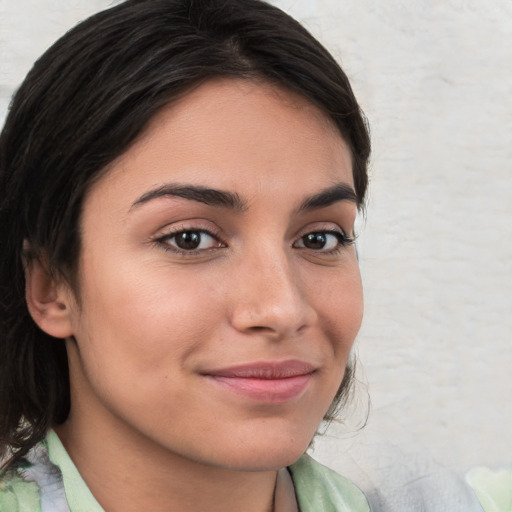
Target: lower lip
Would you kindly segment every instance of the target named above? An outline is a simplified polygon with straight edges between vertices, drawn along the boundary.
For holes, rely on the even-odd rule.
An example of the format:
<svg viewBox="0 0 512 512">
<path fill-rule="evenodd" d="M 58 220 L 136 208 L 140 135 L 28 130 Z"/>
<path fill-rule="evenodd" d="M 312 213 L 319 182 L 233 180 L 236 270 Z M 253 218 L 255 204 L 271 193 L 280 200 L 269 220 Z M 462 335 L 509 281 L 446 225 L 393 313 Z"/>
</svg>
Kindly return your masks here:
<svg viewBox="0 0 512 512">
<path fill-rule="evenodd" d="M 276 404 L 288 402 L 300 396 L 306 389 L 312 377 L 312 373 L 279 379 L 268 379 L 210 376 L 213 381 L 223 388 L 249 399 L 257 401 Z"/>
</svg>

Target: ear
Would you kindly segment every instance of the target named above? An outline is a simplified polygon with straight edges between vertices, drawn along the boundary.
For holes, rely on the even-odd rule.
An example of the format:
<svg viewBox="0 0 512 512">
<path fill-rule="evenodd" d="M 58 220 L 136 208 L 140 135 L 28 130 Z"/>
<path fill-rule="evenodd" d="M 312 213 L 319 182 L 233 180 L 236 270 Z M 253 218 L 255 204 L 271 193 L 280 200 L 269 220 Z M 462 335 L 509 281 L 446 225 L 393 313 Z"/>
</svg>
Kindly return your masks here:
<svg viewBox="0 0 512 512">
<path fill-rule="evenodd" d="M 26 299 L 29 311 L 36 324 L 46 333 L 57 338 L 69 338 L 73 333 L 71 318 L 71 307 L 73 303 L 73 295 L 67 283 L 62 279 L 57 280 L 50 272 L 48 266 L 38 258 L 32 258 L 25 264 L 26 294 Z"/>
</svg>

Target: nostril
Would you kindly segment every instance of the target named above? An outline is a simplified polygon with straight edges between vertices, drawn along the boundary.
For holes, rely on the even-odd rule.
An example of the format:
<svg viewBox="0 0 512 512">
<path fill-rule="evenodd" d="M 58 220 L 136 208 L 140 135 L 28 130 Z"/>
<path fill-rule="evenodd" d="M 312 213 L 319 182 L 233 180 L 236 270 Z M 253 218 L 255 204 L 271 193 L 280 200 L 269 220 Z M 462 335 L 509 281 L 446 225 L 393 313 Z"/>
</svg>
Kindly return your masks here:
<svg viewBox="0 0 512 512">
<path fill-rule="evenodd" d="M 255 332 L 264 331 L 271 331 L 275 330 L 270 327 L 266 326 L 253 326 L 249 328 L 251 329 L 250 330 Z"/>
</svg>

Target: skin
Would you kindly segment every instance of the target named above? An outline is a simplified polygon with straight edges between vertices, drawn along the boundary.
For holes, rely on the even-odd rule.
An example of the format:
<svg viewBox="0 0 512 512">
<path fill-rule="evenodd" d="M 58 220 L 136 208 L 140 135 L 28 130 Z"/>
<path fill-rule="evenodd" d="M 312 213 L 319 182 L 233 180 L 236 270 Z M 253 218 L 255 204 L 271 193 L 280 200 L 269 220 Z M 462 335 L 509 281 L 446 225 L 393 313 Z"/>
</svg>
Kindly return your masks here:
<svg viewBox="0 0 512 512">
<path fill-rule="evenodd" d="M 351 154 L 348 147 L 328 118 L 305 99 L 284 89 L 261 82 L 217 78 L 202 85 L 156 115 L 142 136 L 91 188 L 85 200 L 81 222 L 82 252 L 79 264 L 79 301 L 65 282 L 44 281 L 42 269 L 29 271 L 27 295 L 35 319 L 49 333 L 67 338 L 71 380 L 72 407 L 68 421 L 56 430 L 98 502 L 108 511 L 165 510 L 262 512 L 271 509 L 276 470 L 295 462 L 306 449 L 340 385 L 348 357 L 362 318 L 362 290 L 355 248 L 330 232 L 352 235 L 357 208 L 351 195 L 335 193 L 328 205 L 299 208 L 310 198 L 341 183 L 341 190 L 353 189 Z M 271 392 L 259 400 L 233 392 L 206 375 L 211 370 L 245 364 L 291 360 L 305 362 L 314 367 L 303 390 L 288 400 L 274 400 Z M 227 191 L 240 203 L 237 208 L 161 193 L 161 187 L 178 184 Z M 202 240 L 198 250 L 178 250 L 176 232 L 185 232 Z M 307 233 L 325 233 L 325 245 L 305 246 Z"/>
</svg>

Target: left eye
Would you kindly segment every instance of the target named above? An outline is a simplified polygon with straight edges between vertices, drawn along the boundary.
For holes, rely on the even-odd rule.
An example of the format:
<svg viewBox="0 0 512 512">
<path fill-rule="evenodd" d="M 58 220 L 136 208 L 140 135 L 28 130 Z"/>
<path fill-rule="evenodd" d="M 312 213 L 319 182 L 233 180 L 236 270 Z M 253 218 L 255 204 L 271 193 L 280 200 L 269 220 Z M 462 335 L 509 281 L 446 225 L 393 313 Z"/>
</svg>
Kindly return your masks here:
<svg viewBox="0 0 512 512">
<path fill-rule="evenodd" d="M 311 249 L 317 251 L 324 251 L 326 252 L 331 251 L 346 243 L 346 238 L 342 233 L 321 231 L 319 232 L 311 232 L 301 237 L 294 245 L 294 247 Z"/>
<path fill-rule="evenodd" d="M 161 238 L 160 241 L 176 249 L 183 251 L 192 251 L 208 249 L 221 246 L 220 245 L 219 241 L 215 239 L 212 235 L 205 231 L 195 230 L 189 230 L 185 231 L 181 231 Z"/>
</svg>

